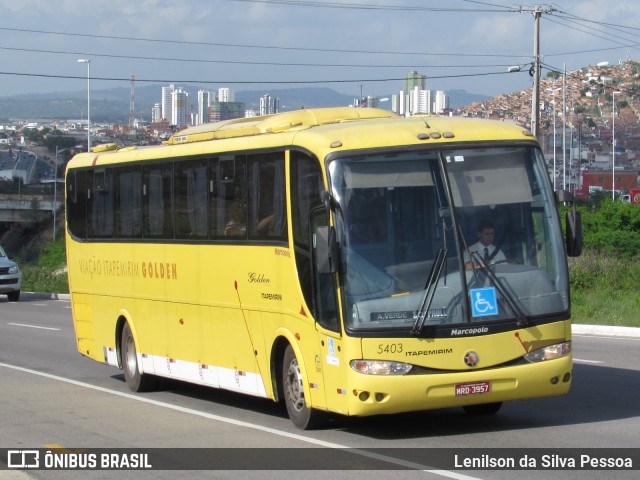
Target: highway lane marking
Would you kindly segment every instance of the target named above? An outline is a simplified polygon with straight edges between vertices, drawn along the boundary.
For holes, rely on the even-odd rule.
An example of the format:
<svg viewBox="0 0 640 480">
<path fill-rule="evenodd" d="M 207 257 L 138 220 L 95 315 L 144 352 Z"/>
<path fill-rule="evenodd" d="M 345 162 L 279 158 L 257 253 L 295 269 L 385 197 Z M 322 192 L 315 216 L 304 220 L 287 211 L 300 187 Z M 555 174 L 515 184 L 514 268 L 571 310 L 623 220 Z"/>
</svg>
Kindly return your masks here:
<svg viewBox="0 0 640 480">
<path fill-rule="evenodd" d="M 6 323 L 9 325 L 23 327 L 40 329 L 47 330 L 60 331 L 61 329 L 60 328 L 46 327 L 33 325 L 14 323 Z"/>
<path fill-rule="evenodd" d="M 590 360 L 582 359 L 578 359 L 574 358 L 573 361 L 575 363 L 594 364 L 602 364 L 606 363 L 604 361 Z"/>
<path fill-rule="evenodd" d="M 347 449 L 352 453 L 408 468 L 422 471 L 436 475 L 457 480 L 479 480 L 481 479 L 452 471 L 435 469 L 431 469 L 427 466 L 408 461 L 338 444 L 293 433 L 281 431 L 273 428 L 258 425 L 243 421 L 208 413 L 185 407 L 178 406 L 147 398 L 139 397 L 133 394 L 121 392 L 62 377 L 4 363 L 0 363 L 0 367 L 31 374 L 104 393 L 110 394 L 131 400 L 137 401 L 187 414 L 193 415 L 220 422 L 260 431 L 271 434 L 327 448 L 342 449 Z"/>
</svg>

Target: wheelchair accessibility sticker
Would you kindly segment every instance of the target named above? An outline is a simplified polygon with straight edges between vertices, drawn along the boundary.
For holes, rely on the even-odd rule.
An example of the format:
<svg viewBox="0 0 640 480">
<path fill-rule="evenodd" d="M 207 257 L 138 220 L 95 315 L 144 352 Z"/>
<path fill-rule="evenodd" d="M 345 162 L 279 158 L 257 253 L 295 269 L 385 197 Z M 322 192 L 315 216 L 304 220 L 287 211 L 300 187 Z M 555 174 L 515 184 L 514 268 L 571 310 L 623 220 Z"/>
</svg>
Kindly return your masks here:
<svg viewBox="0 0 640 480">
<path fill-rule="evenodd" d="M 472 314 L 473 317 L 481 317 L 485 316 L 498 315 L 498 307 L 495 287 L 485 287 L 487 288 L 471 289 L 470 291 Z"/>
</svg>

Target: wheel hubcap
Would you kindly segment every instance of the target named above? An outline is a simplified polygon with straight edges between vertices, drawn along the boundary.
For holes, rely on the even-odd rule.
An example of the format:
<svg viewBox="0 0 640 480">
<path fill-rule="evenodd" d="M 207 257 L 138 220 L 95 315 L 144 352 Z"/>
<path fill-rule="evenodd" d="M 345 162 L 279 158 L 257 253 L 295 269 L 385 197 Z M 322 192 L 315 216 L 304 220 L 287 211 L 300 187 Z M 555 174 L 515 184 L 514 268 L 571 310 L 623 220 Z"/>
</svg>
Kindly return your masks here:
<svg viewBox="0 0 640 480">
<path fill-rule="evenodd" d="M 290 364 L 287 373 L 287 394 L 291 405 L 298 411 L 302 410 L 305 406 L 302 379 L 298 363 L 294 358 Z"/>
<path fill-rule="evenodd" d="M 134 375 L 137 369 L 137 361 L 135 349 L 135 346 L 133 342 L 133 338 L 129 335 L 126 339 L 124 347 L 125 359 L 125 366 L 130 376 Z"/>
</svg>

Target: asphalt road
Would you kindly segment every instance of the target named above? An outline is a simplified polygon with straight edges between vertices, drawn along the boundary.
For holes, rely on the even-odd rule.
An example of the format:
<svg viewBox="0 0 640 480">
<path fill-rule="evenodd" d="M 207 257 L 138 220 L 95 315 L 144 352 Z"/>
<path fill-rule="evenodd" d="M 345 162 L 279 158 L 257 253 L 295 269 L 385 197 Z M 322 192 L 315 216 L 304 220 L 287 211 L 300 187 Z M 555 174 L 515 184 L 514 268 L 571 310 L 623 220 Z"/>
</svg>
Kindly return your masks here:
<svg viewBox="0 0 640 480">
<path fill-rule="evenodd" d="M 173 382 L 163 391 L 141 394 L 130 393 L 119 370 L 83 358 L 76 349 L 69 301 L 30 299 L 11 304 L 0 295 L 0 449 L 62 448 L 75 449 L 127 448 L 132 449 L 158 448 L 180 460 L 184 448 L 229 448 L 216 458 L 223 464 L 242 448 L 248 453 L 235 462 L 237 470 L 186 470 L 179 473 L 180 478 L 277 478 L 294 475 L 313 479 L 408 478 L 507 479 L 514 478 L 539 479 L 639 478 L 638 464 L 634 471 L 538 470 L 453 470 L 437 471 L 427 466 L 424 471 L 401 470 L 407 463 L 393 450 L 387 456 L 399 469 L 336 471 L 342 465 L 321 449 L 305 455 L 296 449 L 343 447 L 357 449 L 421 449 L 427 452 L 465 452 L 469 449 L 519 449 L 523 452 L 538 448 L 591 452 L 590 448 L 634 448 L 637 456 L 640 445 L 640 410 L 636 399 L 640 397 L 639 338 L 575 335 L 574 340 L 574 382 L 570 394 L 563 397 L 512 402 L 505 405 L 495 417 L 471 417 L 458 409 L 366 418 L 338 418 L 321 430 L 305 432 L 296 429 L 287 418 L 284 407 L 265 400 Z M 135 478 L 176 478 L 177 471 L 21 471 L 0 469 L 0 479 Z M 266 449 L 273 463 L 267 468 L 256 456 L 256 449 Z M 293 471 L 292 467 L 316 459 L 311 470 Z M 370 461 L 367 451 L 350 451 L 363 463 Z M 253 471 L 251 462 L 259 462 Z"/>
</svg>

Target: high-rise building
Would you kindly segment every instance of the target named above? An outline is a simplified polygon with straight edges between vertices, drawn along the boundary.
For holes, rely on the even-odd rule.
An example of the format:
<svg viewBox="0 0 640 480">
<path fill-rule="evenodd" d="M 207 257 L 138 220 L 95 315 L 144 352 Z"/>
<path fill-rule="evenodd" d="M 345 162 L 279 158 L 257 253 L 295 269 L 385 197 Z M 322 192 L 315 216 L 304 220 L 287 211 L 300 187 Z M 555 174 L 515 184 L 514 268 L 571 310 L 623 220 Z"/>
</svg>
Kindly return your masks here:
<svg viewBox="0 0 640 480">
<path fill-rule="evenodd" d="M 209 111 L 209 121 L 214 122 L 239 118 L 243 118 L 245 115 L 245 104 L 242 102 L 228 102 L 212 101 Z"/>
<path fill-rule="evenodd" d="M 428 114 L 433 113 L 432 104 L 432 97 L 433 92 L 430 90 L 420 90 L 416 87 L 414 91 L 414 95 L 413 108 L 412 114 Z"/>
<path fill-rule="evenodd" d="M 416 71 L 411 71 L 405 76 L 404 83 L 404 90 L 405 94 L 409 94 L 409 92 L 413 92 L 416 87 L 420 90 L 426 90 L 426 75 L 421 74 Z"/>
<path fill-rule="evenodd" d="M 260 99 L 260 115 L 274 114 L 279 112 L 279 99 L 272 96 L 268 94 L 264 94 Z"/>
<path fill-rule="evenodd" d="M 430 91 L 426 90 L 426 75 L 420 73 L 416 71 L 410 71 L 405 77 L 403 81 L 403 90 L 397 95 L 392 95 L 392 111 L 401 115 L 409 115 L 421 113 L 431 113 L 430 100 L 431 95 Z"/>
<path fill-rule="evenodd" d="M 446 95 L 444 91 L 437 91 L 435 95 L 434 106 L 433 113 L 439 114 L 445 110 L 449 108 L 449 96 Z"/>
<path fill-rule="evenodd" d="M 178 126 L 184 126 L 188 124 L 189 114 L 189 95 L 183 88 L 179 87 L 173 90 L 171 94 L 171 111 L 170 124 Z"/>
<path fill-rule="evenodd" d="M 175 85 L 171 84 L 168 86 L 162 86 L 161 109 L 161 118 L 167 120 L 171 121 L 172 103 L 172 93 L 175 89 Z"/>
<path fill-rule="evenodd" d="M 210 91 L 203 90 L 199 90 L 197 95 L 198 97 L 198 102 L 196 124 L 203 124 L 209 122 L 209 110 L 211 105 L 212 95 Z"/>
<path fill-rule="evenodd" d="M 426 76 L 415 71 L 410 71 L 404 79 L 404 89 L 397 94 L 392 95 L 392 111 L 400 115 L 408 116 L 418 114 L 438 114 L 449 108 L 449 98 L 444 91 L 434 91 L 426 89 Z"/>
<path fill-rule="evenodd" d="M 222 102 L 234 102 L 234 93 L 232 89 L 228 88 L 224 87 L 226 88 L 222 88 L 218 89 L 218 96 L 217 101 Z"/>
<path fill-rule="evenodd" d="M 161 121 L 163 117 L 162 116 L 162 110 L 161 103 L 155 103 L 152 109 L 151 116 L 151 122 L 154 123 Z"/>
</svg>

